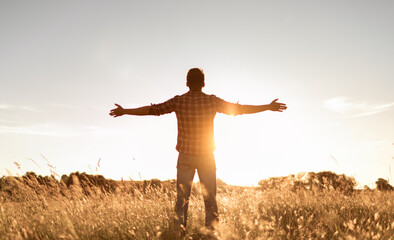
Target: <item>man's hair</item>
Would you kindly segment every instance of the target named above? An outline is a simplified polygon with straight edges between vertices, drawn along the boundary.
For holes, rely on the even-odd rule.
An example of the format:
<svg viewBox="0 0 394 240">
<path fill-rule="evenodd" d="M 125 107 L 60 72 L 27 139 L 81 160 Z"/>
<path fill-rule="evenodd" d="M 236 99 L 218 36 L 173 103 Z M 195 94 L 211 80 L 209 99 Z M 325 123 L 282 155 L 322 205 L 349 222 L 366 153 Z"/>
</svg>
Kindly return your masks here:
<svg viewBox="0 0 394 240">
<path fill-rule="evenodd" d="M 187 81 L 188 85 L 191 90 L 201 90 L 204 85 L 204 73 L 202 69 L 198 68 L 193 68 L 189 70 L 187 74 Z"/>
</svg>

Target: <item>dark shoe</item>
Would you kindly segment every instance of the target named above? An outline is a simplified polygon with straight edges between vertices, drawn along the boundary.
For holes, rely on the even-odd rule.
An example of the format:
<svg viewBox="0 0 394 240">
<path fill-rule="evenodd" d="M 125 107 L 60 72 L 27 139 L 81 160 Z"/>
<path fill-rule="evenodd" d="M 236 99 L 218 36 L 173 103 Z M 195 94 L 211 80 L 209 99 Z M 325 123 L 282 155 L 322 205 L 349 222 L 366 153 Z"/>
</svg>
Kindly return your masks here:
<svg viewBox="0 0 394 240">
<path fill-rule="evenodd" d="M 176 230 L 176 240 L 181 240 L 185 239 L 186 233 L 186 228 L 182 225 L 178 225 L 177 229 Z"/>
</svg>

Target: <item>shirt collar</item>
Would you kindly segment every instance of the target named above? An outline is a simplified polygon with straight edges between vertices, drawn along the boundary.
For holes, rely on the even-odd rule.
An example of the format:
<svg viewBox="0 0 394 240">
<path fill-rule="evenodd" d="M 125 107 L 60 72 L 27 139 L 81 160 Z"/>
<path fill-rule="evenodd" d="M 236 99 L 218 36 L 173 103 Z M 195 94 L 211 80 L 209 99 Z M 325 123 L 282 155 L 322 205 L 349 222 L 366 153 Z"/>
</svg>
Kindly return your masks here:
<svg viewBox="0 0 394 240">
<path fill-rule="evenodd" d="M 203 92 L 201 91 L 192 91 L 190 90 L 186 93 L 189 94 L 194 95 L 203 94 Z"/>
</svg>

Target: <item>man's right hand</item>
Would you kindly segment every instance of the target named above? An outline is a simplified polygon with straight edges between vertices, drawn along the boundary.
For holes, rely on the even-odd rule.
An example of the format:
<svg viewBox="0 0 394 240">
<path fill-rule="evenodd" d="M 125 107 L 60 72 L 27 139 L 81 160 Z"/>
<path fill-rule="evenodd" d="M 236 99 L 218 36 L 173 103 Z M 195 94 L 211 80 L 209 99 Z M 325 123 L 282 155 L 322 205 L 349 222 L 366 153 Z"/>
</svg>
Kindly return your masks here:
<svg viewBox="0 0 394 240">
<path fill-rule="evenodd" d="M 272 101 L 269 105 L 269 109 L 272 111 L 277 111 L 282 112 L 282 111 L 287 109 L 287 108 L 286 104 L 282 103 L 278 103 L 277 100 L 279 99 L 276 99 Z"/>
<path fill-rule="evenodd" d="M 114 104 L 118 107 L 113 109 L 112 109 L 109 114 L 110 115 L 114 117 L 116 117 L 121 116 L 125 114 L 125 110 L 118 104 Z"/>
</svg>

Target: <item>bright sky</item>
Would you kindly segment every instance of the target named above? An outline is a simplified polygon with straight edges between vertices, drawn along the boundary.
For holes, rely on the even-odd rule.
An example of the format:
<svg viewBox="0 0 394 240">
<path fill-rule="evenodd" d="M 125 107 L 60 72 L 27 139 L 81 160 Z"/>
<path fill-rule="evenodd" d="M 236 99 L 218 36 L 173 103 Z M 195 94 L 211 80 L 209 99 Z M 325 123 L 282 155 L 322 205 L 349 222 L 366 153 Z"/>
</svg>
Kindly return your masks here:
<svg viewBox="0 0 394 240">
<path fill-rule="evenodd" d="M 270 112 L 235 117 L 218 114 L 215 121 L 217 176 L 229 184 L 255 185 L 263 178 L 293 174 L 298 172 L 327 170 L 354 176 L 361 186 L 366 184 L 373 187 L 378 177 L 389 179 L 393 185 L 394 124 L 394 1 L 276 1 L 96 1 L 25 1 L 1 0 L 0 8 L 0 175 L 19 174 L 29 170 L 49 176 L 51 164 L 59 175 L 76 171 L 102 174 L 106 177 L 116 179 L 174 179 L 176 175 L 176 118 L 174 113 L 162 117 L 150 116 L 140 117 L 126 116 L 114 119 L 108 115 L 115 102 L 130 108 L 162 102 L 188 90 L 185 84 L 187 70 L 193 67 L 202 67 L 207 75 L 204 91 L 229 101 L 245 104 L 266 104 L 276 98 L 288 105 L 288 110 L 282 113 Z"/>
</svg>

